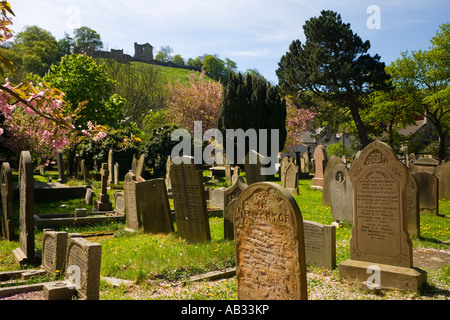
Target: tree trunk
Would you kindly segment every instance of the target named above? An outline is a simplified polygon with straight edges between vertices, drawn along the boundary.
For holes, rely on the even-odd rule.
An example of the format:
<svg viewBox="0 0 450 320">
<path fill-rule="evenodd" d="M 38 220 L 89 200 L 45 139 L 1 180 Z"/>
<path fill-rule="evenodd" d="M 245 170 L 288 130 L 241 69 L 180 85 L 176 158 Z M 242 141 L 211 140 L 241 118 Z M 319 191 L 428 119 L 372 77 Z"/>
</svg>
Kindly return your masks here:
<svg viewBox="0 0 450 320">
<path fill-rule="evenodd" d="M 363 122 L 360 115 L 357 107 L 355 106 L 350 106 L 350 108 L 351 114 L 356 126 L 362 149 L 363 148 L 365 148 L 369 143 L 370 142 Z"/>
</svg>

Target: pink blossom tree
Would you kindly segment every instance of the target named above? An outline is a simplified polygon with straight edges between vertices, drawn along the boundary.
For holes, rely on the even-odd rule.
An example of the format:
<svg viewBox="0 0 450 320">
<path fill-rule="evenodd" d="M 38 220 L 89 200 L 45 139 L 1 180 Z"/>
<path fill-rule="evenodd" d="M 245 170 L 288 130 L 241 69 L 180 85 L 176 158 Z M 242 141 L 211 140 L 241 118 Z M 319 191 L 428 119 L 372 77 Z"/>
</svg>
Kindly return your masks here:
<svg viewBox="0 0 450 320">
<path fill-rule="evenodd" d="M 5 119 L 4 124 L 5 128 L 0 128 L 0 137 L 7 129 L 12 138 L 5 142 L 15 151 L 29 150 L 35 158 L 40 159 L 41 163 L 52 158 L 58 149 L 62 149 L 69 144 L 71 135 L 75 132 L 81 133 L 86 137 L 92 137 L 96 139 L 106 137 L 105 127 L 89 125 L 87 130 L 77 130 L 72 123 L 79 113 L 82 107 L 80 106 L 70 113 L 64 102 L 64 93 L 56 88 L 52 88 L 44 83 L 35 84 L 29 83 L 22 83 L 18 85 L 13 85 L 6 79 L 4 84 L 0 85 L 0 113 Z M 14 15 L 9 3 L 5 1 L 0 1 L 0 44 L 11 38 L 13 34 L 9 26 L 13 23 L 7 13 Z M 14 69 L 12 62 L 0 55 L 0 63 L 13 73 Z M 3 75 L 3 68 L 0 67 L 0 71 Z"/>
<path fill-rule="evenodd" d="M 287 136 L 285 144 L 285 151 L 290 151 L 299 144 L 304 143 L 301 139 L 301 135 L 303 131 L 311 130 L 311 122 L 313 119 L 315 114 L 311 110 L 307 109 L 300 109 L 295 106 L 290 99 L 286 98 L 286 126 Z"/>
<path fill-rule="evenodd" d="M 222 87 L 221 83 L 207 79 L 204 72 L 200 73 L 196 72 L 191 74 L 187 83 L 183 83 L 180 79 L 173 83 L 168 83 L 168 103 L 169 105 L 168 120 L 180 127 L 193 131 L 194 125 L 194 121 L 201 121 L 203 131 L 208 129 L 215 128 L 215 123 L 219 113 L 222 94 Z"/>
</svg>

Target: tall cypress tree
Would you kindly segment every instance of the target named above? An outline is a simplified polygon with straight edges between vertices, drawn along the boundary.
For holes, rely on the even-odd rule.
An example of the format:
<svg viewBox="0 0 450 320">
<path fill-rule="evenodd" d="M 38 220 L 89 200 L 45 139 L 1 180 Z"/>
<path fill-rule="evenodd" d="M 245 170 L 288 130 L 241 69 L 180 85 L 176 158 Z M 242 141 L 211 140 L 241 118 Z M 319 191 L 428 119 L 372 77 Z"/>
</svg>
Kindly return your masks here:
<svg viewBox="0 0 450 320">
<path fill-rule="evenodd" d="M 249 129 L 255 129 L 258 136 L 258 144 L 260 139 L 259 134 L 259 129 L 267 129 L 268 133 L 268 155 L 283 149 L 287 134 L 285 129 L 286 111 L 286 104 L 285 100 L 281 98 L 278 92 L 278 88 L 271 85 L 264 79 L 260 77 L 230 72 L 228 76 L 228 83 L 224 88 L 220 111 L 217 121 L 217 127 L 222 133 L 225 138 L 226 136 L 226 129 L 241 129 L 245 131 Z M 270 150 L 271 129 L 279 129 L 279 150 Z M 239 159 L 226 159 L 236 164 Z M 248 144 L 246 144 L 246 154 L 248 151 Z M 226 138 L 224 141 L 226 145 Z"/>
</svg>

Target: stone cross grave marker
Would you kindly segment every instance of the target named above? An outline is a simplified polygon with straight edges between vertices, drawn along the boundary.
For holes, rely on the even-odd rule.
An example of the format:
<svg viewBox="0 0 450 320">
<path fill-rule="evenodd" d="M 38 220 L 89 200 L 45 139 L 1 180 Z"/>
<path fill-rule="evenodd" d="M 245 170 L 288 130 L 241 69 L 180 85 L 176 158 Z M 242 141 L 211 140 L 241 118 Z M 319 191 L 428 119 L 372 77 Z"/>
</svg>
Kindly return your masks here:
<svg viewBox="0 0 450 320">
<path fill-rule="evenodd" d="M 306 262 L 312 265 L 332 269 L 336 264 L 336 230 L 335 226 L 324 225 L 317 222 L 304 220 L 303 223 L 304 228 L 305 252 Z"/>
<path fill-rule="evenodd" d="M 20 196 L 19 219 L 20 227 L 19 244 L 21 246 L 13 251 L 15 262 L 19 264 L 33 264 L 40 263 L 40 258 L 35 250 L 34 238 L 34 188 L 33 167 L 31 155 L 29 151 L 22 151 L 21 153 L 19 165 L 19 188 Z"/>
<path fill-rule="evenodd" d="M 418 172 L 413 174 L 416 181 L 418 187 L 419 195 L 420 210 L 427 210 L 434 211 L 438 216 L 439 212 L 439 182 L 437 177 L 433 174 L 426 172 Z"/>
<path fill-rule="evenodd" d="M 328 157 L 327 159 L 327 154 L 325 148 L 321 145 L 319 145 L 315 148 L 313 156 L 315 167 L 315 172 L 314 176 L 312 180 L 311 188 L 313 189 L 317 189 L 322 190 L 323 188 L 323 175 L 327 165 Z"/>
<path fill-rule="evenodd" d="M 192 243 L 210 241 L 211 238 L 210 231 L 206 199 L 203 180 L 203 171 L 193 163 L 193 157 L 184 156 L 180 158 L 185 160 L 179 164 L 174 164 L 174 158 L 171 165 L 170 176 L 172 187 L 172 193 L 177 230 L 181 237 Z"/>
<path fill-rule="evenodd" d="M 426 282 L 426 272 L 416 268 L 412 268 L 412 243 L 407 231 L 406 196 L 406 189 L 409 178 L 408 170 L 398 159 L 394 151 L 386 144 L 375 140 L 365 148 L 359 157 L 352 165 L 350 173 L 354 192 L 354 222 L 350 244 L 350 259 L 343 262 L 339 265 L 339 270 L 342 277 L 365 284 L 370 289 L 374 285 L 379 288 L 394 288 L 402 290 L 413 290 L 418 291 Z M 374 269 L 379 271 L 379 277 L 369 277 Z"/>
<path fill-rule="evenodd" d="M 95 202 L 95 209 L 98 211 L 112 211 L 112 203 L 109 199 L 109 195 L 107 193 L 107 180 L 109 172 L 107 163 L 103 163 L 102 165 L 101 172 L 101 190 L 96 201 Z"/>
<path fill-rule="evenodd" d="M 277 184 L 269 182 L 259 182 L 251 185 L 241 194 L 236 205 L 235 219 L 236 272 L 238 287 L 238 298 L 244 300 L 254 299 L 263 300 L 284 300 L 307 299 L 305 250 L 304 245 L 304 233 L 302 217 L 297 204 L 293 198 L 284 188 Z"/>
<path fill-rule="evenodd" d="M 0 175 L 1 183 L 1 195 L 3 215 L 2 218 L 2 235 L 5 240 L 11 241 L 15 239 L 14 231 L 13 212 L 12 206 L 13 194 L 12 171 L 10 166 L 8 162 L 3 162 L 1 168 L 1 177 Z"/>
</svg>

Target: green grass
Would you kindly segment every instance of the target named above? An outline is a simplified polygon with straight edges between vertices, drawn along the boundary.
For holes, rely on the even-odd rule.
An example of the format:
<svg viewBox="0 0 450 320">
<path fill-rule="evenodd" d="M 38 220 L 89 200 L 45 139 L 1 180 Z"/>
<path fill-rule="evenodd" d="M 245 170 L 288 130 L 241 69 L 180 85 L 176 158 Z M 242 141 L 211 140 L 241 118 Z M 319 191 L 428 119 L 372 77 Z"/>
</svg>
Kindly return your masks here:
<svg viewBox="0 0 450 320">
<path fill-rule="evenodd" d="M 236 299 L 237 286 L 235 278 L 214 281 L 190 282 L 188 277 L 206 272 L 234 266 L 235 255 L 234 250 L 234 241 L 223 240 L 223 218 L 219 216 L 210 216 L 211 242 L 197 244 L 190 244 L 180 238 L 176 232 L 168 235 L 162 234 L 155 235 L 145 234 L 141 230 L 134 233 L 124 232 L 125 223 L 114 223 L 97 226 L 61 228 L 66 231 L 82 233 L 100 231 L 116 231 L 115 235 L 89 239 L 102 244 L 101 275 L 136 281 L 132 287 L 113 287 L 102 280 L 100 288 L 101 299 L 224 299 Z M 450 265 L 448 264 L 436 269 L 425 269 L 428 273 L 428 286 L 420 293 L 406 293 L 393 290 L 378 294 L 362 291 L 357 286 L 347 284 L 345 280 L 340 279 L 338 266 L 331 270 L 309 266 L 307 275 L 309 299 L 450 299 Z M 440 250 L 449 250 L 450 230 L 450 201 L 441 200 L 440 211 L 445 217 L 439 217 L 429 212 L 421 212 L 421 237 L 412 239 L 414 249 L 430 248 Z M 311 179 L 300 179 L 299 184 L 299 195 L 294 197 L 300 209 L 303 219 L 326 224 L 332 224 L 330 207 L 322 205 L 322 192 L 310 189 Z M 336 230 L 336 265 L 349 258 L 349 244 L 352 226 L 343 223 Z M 64 203 L 68 212 L 83 205 L 79 200 L 61 201 L 49 203 L 36 198 L 35 209 L 43 213 L 58 213 Z M 0 271 L 19 270 L 18 266 L 13 264 L 11 251 L 19 246 L 17 242 L 9 242 L 0 240 Z M 42 230 L 35 230 L 36 250 L 41 251 Z M 224 178 L 219 178 L 216 187 L 227 186 Z M 98 194 L 99 182 L 92 182 L 93 189 Z M 205 171 L 205 182 L 209 181 L 208 175 Z M 109 190 L 110 194 L 115 190 Z"/>
</svg>

